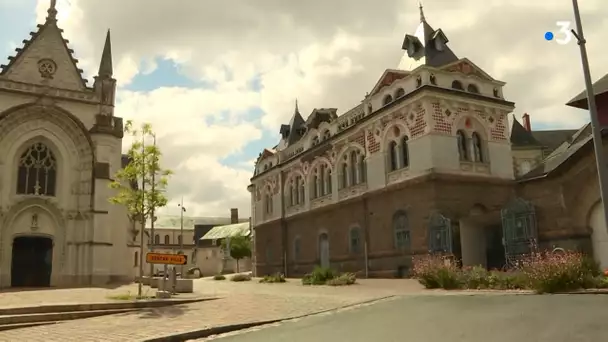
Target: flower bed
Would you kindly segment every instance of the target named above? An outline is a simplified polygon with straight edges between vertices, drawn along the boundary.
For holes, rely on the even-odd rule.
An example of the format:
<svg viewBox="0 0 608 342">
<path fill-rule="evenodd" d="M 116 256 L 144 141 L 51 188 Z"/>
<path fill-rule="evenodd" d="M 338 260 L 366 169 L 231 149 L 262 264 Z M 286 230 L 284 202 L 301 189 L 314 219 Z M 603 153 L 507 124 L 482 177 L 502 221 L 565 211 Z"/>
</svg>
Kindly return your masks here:
<svg viewBox="0 0 608 342">
<path fill-rule="evenodd" d="M 600 271 L 597 263 L 580 253 L 566 251 L 558 253 L 552 252 L 534 253 L 522 258 L 517 267 L 507 271 L 489 271 L 482 267 L 457 267 L 454 262 L 447 261 L 444 257 L 435 255 L 427 255 L 415 257 L 413 265 L 413 274 L 427 289 L 486 289 L 509 290 L 532 290 L 538 293 L 551 293 L 572 291 L 593 288 L 608 288 L 608 276 Z"/>
</svg>

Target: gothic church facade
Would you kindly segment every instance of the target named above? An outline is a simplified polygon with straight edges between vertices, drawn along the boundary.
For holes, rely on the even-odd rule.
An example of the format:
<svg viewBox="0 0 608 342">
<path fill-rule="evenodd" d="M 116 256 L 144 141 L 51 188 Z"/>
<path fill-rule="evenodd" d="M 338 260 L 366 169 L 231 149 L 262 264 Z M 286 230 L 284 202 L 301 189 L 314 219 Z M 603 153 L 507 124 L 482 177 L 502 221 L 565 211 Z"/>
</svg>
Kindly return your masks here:
<svg viewBox="0 0 608 342">
<path fill-rule="evenodd" d="M 92 86 L 88 86 L 58 25 L 55 1 L 51 1 L 46 22 L 38 27 L 2 68 L 0 74 L 0 287 L 53 286 L 65 286 L 103 284 L 114 281 L 133 281 L 131 264 L 117 261 L 131 260 L 127 246 L 129 224 L 124 207 L 109 204 L 108 199 L 113 194 L 109 187 L 112 176 L 121 166 L 121 154 L 123 131 L 122 119 L 113 115 L 116 81 L 113 76 L 110 35 L 108 31 L 98 74 Z"/>
<path fill-rule="evenodd" d="M 360 104 L 338 117 L 336 108 L 315 109 L 305 121 L 296 105 L 291 121 L 280 128 L 281 139 L 278 145 L 264 150 L 259 156 L 250 186 L 254 235 L 254 268 L 258 275 L 283 272 L 290 276 L 303 275 L 317 265 L 379 277 L 405 276 L 410 268 L 413 255 L 431 252 L 455 255 L 465 265 L 481 265 L 491 268 L 501 268 L 532 248 L 532 243 L 545 247 L 575 248 L 592 253 L 607 267 L 608 258 L 602 256 L 600 247 L 606 240 L 605 226 L 593 217 L 600 217 L 593 162 L 589 149 L 589 131 L 587 126 L 578 131 L 556 132 L 565 140 L 546 146 L 532 135 L 544 135 L 530 130 L 529 117 L 524 118 L 525 128 L 515 119 L 516 136 L 512 135 L 507 119 L 515 105 L 502 96 L 505 83 L 493 78 L 467 58 L 458 58 L 449 47 L 445 32 L 430 26 L 421 10 L 420 24 L 413 35 L 406 35 L 402 47 L 406 52 L 399 69 L 387 69 Z"/>
</svg>

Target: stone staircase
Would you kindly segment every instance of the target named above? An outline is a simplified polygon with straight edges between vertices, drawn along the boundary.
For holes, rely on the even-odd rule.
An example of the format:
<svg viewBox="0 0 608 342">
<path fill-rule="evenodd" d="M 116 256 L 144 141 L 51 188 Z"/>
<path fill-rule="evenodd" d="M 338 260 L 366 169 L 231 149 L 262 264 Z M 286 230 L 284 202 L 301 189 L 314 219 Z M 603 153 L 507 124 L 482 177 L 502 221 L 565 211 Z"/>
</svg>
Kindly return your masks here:
<svg viewBox="0 0 608 342">
<path fill-rule="evenodd" d="M 82 304 L 65 304 L 4 308 L 0 308 L 0 331 L 31 327 L 44 325 L 55 324 L 65 321 L 96 317 L 106 315 L 125 313 L 150 308 L 157 308 L 183 304 L 187 304 L 211 299 L 210 297 L 205 299 L 181 299 L 132 301 Z"/>
</svg>

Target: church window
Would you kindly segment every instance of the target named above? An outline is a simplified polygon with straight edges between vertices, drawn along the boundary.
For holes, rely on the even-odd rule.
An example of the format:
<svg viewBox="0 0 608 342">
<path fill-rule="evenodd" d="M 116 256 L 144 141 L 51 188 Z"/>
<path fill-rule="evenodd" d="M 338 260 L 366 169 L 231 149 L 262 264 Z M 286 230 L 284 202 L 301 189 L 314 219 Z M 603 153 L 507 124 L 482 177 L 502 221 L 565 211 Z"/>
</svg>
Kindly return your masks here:
<svg viewBox="0 0 608 342">
<path fill-rule="evenodd" d="M 299 182 L 299 203 L 302 204 L 304 203 L 305 199 L 305 187 L 303 179 L 301 176 L 298 176 Z"/>
<path fill-rule="evenodd" d="M 467 139 L 465 134 L 463 130 L 458 130 L 456 134 L 457 134 L 457 140 L 459 156 L 461 161 L 465 161 L 469 160 L 467 144 Z"/>
<path fill-rule="evenodd" d="M 160 243 L 160 235 L 158 234 L 156 234 L 154 238 L 154 245 L 159 245 Z"/>
<path fill-rule="evenodd" d="M 479 91 L 478 87 L 474 84 L 470 84 L 467 86 L 467 90 L 468 92 L 478 94 L 479 92 Z"/>
<path fill-rule="evenodd" d="M 393 101 L 393 99 L 391 95 L 386 95 L 383 100 L 383 105 L 387 105 Z"/>
<path fill-rule="evenodd" d="M 313 200 L 319 196 L 318 185 L 319 181 L 319 177 L 316 171 L 315 172 L 313 176 L 313 180 L 311 186 L 312 196 L 311 196 Z"/>
<path fill-rule="evenodd" d="M 472 140 L 474 156 L 474 161 L 477 162 L 485 162 L 485 157 L 483 153 L 483 143 L 481 138 L 477 132 L 473 132 L 472 135 Z"/>
<path fill-rule="evenodd" d="M 409 140 L 408 136 L 403 136 L 401 140 L 401 144 L 402 144 L 401 148 L 402 158 L 402 167 L 404 168 L 409 166 L 409 155 L 408 140 Z"/>
<path fill-rule="evenodd" d="M 389 171 L 394 171 L 398 169 L 398 147 L 396 142 L 395 141 L 391 141 L 388 146 L 388 151 Z"/>
<path fill-rule="evenodd" d="M 404 96 L 405 94 L 405 90 L 403 88 L 399 88 L 396 93 L 395 97 L 398 98 L 400 98 Z"/>
<path fill-rule="evenodd" d="M 402 250 L 410 248 L 411 241 L 410 236 L 409 221 L 407 215 L 405 211 L 399 210 L 393 217 L 393 221 L 394 237 L 395 249 Z"/>
<path fill-rule="evenodd" d="M 459 81 L 458 80 L 454 80 L 452 83 L 452 89 L 460 90 L 464 90 L 463 84 Z"/>
<path fill-rule="evenodd" d="M 361 231 L 359 227 L 354 227 L 350 229 L 349 234 L 349 242 L 350 252 L 354 254 L 362 252 L 361 251 Z"/>
<path fill-rule="evenodd" d="M 331 169 L 327 168 L 325 171 L 324 178 L 324 190 L 325 190 L 324 194 L 327 195 L 332 193 L 332 181 L 331 176 L 332 174 Z"/>
<path fill-rule="evenodd" d="M 35 143 L 26 150 L 20 157 L 18 166 L 17 189 L 17 194 L 44 196 L 56 196 L 57 161 L 53 153 L 45 144 L 39 143 Z"/>
<path fill-rule="evenodd" d="M 170 243 L 170 237 L 169 235 L 165 235 L 164 239 L 164 243 L 165 245 L 169 245 Z"/>
</svg>

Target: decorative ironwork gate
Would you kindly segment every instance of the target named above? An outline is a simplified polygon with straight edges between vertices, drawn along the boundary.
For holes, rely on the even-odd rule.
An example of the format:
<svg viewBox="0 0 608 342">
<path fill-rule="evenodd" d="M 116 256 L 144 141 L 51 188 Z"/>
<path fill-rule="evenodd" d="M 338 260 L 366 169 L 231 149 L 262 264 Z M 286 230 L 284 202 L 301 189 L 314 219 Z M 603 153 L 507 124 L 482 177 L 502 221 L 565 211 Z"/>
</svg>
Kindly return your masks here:
<svg viewBox="0 0 608 342">
<path fill-rule="evenodd" d="M 501 210 L 503 234 L 503 244 L 505 251 L 505 255 L 507 262 L 507 267 L 512 267 L 519 258 L 524 255 L 532 252 L 537 243 L 537 231 L 535 211 L 533 204 L 520 198 L 515 198 L 508 203 L 506 207 Z"/>
<path fill-rule="evenodd" d="M 428 235 L 429 252 L 434 253 L 452 254 L 453 250 L 452 237 L 452 231 L 451 220 L 447 218 L 439 213 L 433 213 L 430 217 L 428 230 L 429 236 Z"/>
</svg>

